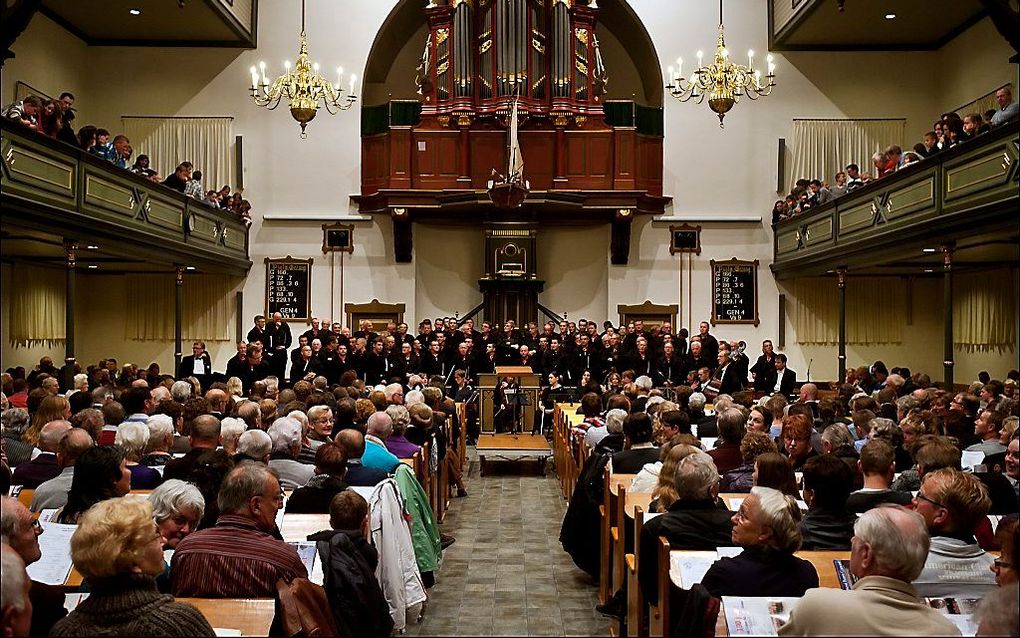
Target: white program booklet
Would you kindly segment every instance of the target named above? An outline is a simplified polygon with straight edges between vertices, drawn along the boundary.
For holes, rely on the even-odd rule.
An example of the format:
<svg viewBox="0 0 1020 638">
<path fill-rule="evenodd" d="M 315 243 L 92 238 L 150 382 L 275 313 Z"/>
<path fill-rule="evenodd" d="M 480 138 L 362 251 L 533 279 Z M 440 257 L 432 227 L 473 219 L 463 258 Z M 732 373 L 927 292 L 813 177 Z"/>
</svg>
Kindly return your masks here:
<svg viewBox="0 0 1020 638">
<path fill-rule="evenodd" d="M 41 523 L 44 532 L 38 538 L 42 554 L 41 559 L 27 567 L 27 573 L 31 579 L 49 585 L 63 585 L 69 575 L 72 565 L 70 550 L 70 539 L 78 526 L 61 524 L 48 521 Z"/>
<path fill-rule="evenodd" d="M 716 551 L 670 551 L 670 578 L 675 586 L 684 589 L 688 589 L 701 582 L 704 576 L 718 558 Z"/>
<path fill-rule="evenodd" d="M 789 621 L 791 611 L 799 600 L 798 598 L 734 597 L 725 596 L 722 598 L 729 636 L 778 636 L 778 630 Z"/>
</svg>

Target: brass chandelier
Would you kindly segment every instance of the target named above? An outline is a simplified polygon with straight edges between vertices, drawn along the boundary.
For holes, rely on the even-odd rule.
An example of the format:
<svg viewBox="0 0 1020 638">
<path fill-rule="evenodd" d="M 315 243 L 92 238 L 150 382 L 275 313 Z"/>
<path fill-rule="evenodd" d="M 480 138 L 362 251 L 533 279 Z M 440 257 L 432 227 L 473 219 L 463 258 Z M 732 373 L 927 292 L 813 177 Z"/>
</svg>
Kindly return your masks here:
<svg viewBox="0 0 1020 638">
<path fill-rule="evenodd" d="M 351 73 L 347 90 L 343 88 L 343 67 L 337 67 L 337 81 L 334 85 L 319 74 L 319 63 L 309 63 L 308 48 L 305 32 L 305 1 L 302 0 L 301 27 L 299 55 L 292 71 L 289 60 L 284 63 L 285 73 L 269 83 L 266 74 L 266 66 L 264 62 L 250 68 L 251 78 L 250 93 L 256 105 L 273 111 L 285 97 L 289 102 L 289 109 L 292 116 L 301 126 L 301 138 L 306 138 L 306 125 L 315 117 L 321 101 L 330 114 L 350 109 L 355 101 L 356 75 Z"/>
<path fill-rule="evenodd" d="M 722 4 L 720 0 L 718 37 L 713 62 L 707 66 L 702 65 L 703 51 L 697 51 L 698 67 L 688 79 L 683 75 L 683 58 L 677 58 L 677 67 L 668 67 L 669 83 L 665 87 L 673 97 L 682 102 L 694 100 L 700 105 L 707 96 L 710 109 L 718 115 L 721 129 L 726 113 L 745 95 L 752 100 L 770 95 L 775 83 L 775 65 L 771 54 L 766 56 L 767 72 L 763 79 L 760 70 L 754 67 L 754 50 L 748 50 L 748 65 L 742 65 L 730 61 L 729 52 L 725 45 Z"/>
</svg>

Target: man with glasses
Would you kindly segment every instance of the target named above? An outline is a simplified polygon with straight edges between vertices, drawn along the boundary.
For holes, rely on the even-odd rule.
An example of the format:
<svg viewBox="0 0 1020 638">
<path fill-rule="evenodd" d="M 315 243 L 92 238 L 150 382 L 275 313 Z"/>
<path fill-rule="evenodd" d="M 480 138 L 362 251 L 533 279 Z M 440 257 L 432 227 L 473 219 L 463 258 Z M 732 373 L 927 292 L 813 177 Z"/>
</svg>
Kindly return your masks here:
<svg viewBox="0 0 1020 638">
<path fill-rule="evenodd" d="M 931 538 L 930 548 L 923 571 L 913 582 L 921 597 L 946 597 L 979 598 L 996 587 L 994 575 L 992 571 L 993 557 L 980 548 L 974 536 L 974 531 L 990 509 L 991 503 L 987 488 L 977 477 L 952 469 L 941 469 L 924 475 L 921 486 L 913 501 L 914 510 L 924 518 Z"/>
<path fill-rule="evenodd" d="M 26 567 L 40 559 L 42 555 L 38 539 L 44 530 L 25 506 L 17 500 L 3 495 L 0 507 L 0 525 L 3 544 L 9 545 L 20 557 Z M 29 596 L 32 606 L 32 635 L 47 635 L 54 624 L 68 614 L 63 605 L 64 596 L 62 588 L 41 583 L 33 580 L 30 585 Z"/>
</svg>

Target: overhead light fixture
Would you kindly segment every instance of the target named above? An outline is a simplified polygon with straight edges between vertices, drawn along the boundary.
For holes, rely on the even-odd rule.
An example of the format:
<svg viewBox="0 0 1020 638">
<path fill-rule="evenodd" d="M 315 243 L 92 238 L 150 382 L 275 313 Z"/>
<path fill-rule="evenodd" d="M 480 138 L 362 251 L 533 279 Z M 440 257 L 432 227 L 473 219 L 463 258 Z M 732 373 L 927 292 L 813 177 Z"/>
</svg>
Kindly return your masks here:
<svg viewBox="0 0 1020 638">
<path fill-rule="evenodd" d="M 930 268 L 925 268 L 924 271 L 926 273 L 933 273 L 934 271 L 934 269 Z"/>
<path fill-rule="evenodd" d="M 187 266 L 186 265 L 185 270 L 189 271 L 193 271 L 196 270 L 196 267 L 192 266 Z"/>
<path fill-rule="evenodd" d="M 266 75 L 264 62 L 250 68 L 251 80 L 250 93 L 256 105 L 272 110 L 276 108 L 284 97 L 289 101 L 289 109 L 292 116 L 300 125 L 302 138 L 307 137 L 305 127 L 314 118 L 321 102 L 331 114 L 350 109 L 355 101 L 356 75 L 351 73 L 348 88 L 343 87 L 343 67 L 337 67 L 337 81 L 335 85 L 324 78 L 319 72 L 319 64 L 309 61 L 307 40 L 305 34 L 305 4 L 302 0 L 301 29 L 299 55 L 293 69 L 289 61 L 284 62 L 285 72 L 270 84 Z"/>
<path fill-rule="evenodd" d="M 897 17 L 895 13 L 888 13 L 886 14 L 885 15 L 885 19 L 890 20 L 894 19 Z"/>
<path fill-rule="evenodd" d="M 921 251 L 922 253 L 931 254 L 935 253 L 937 252 L 936 248 L 932 248 L 928 247 L 930 248 L 922 248 Z"/>
<path fill-rule="evenodd" d="M 97 269 L 100 267 L 96 264 L 89 264 L 88 267 L 88 269 Z"/>
<path fill-rule="evenodd" d="M 136 16 L 140 15 L 141 11 L 139 9 L 131 8 L 133 9 L 129 9 L 129 14 Z"/>
<path fill-rule="evenodd" d="M 769 96 L 775 84 L 775 64 L 772 54 L 766 56 L 767 74 L 763 77 L 760 69 L 754 69 L 754 50 L 748 50 L 748 65 L 737 64 L 729 60 L 729 52 L 725 45 L 722 9 L 722 0 L 719 2 L 719 23 L 717 45 L 712 63 L 706 66 L 702 65 L 703 51 L 697 51 L 698 67 L 689 79 L 683 76 L 683 58 L 677 58 L 677 68 L 669 67 L 669 83 L 666 87 L 672 96 L 683 103 L 693 99 L 700 105 L 707 95 L 710 109 L 718 115 L 721 129 L 725 114 L 745 95 L 752 100 Z"/>
<path fill-rule="evenodd" d="M 86 249 L 91 250 L 98 250 L 99 246 L 94 244 L 90 244 L 86 246 Z"/>
</svg>

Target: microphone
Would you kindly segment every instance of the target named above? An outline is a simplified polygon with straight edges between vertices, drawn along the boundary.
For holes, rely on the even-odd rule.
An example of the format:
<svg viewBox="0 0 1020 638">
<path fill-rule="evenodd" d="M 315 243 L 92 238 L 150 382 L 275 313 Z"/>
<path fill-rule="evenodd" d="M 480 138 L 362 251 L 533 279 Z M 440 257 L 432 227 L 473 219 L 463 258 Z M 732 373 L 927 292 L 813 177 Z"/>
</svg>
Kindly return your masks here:
<svg viewBox="0 0 1020 638">
<path fill-rule="evenodd" d="M 813 362 L 813 358 L 808 360 L 810 361 L 809 362 L 807 368 L 807 382 L 809 383 L 811 382 L 810 375 L 811 366 Z"/>
</svg>

